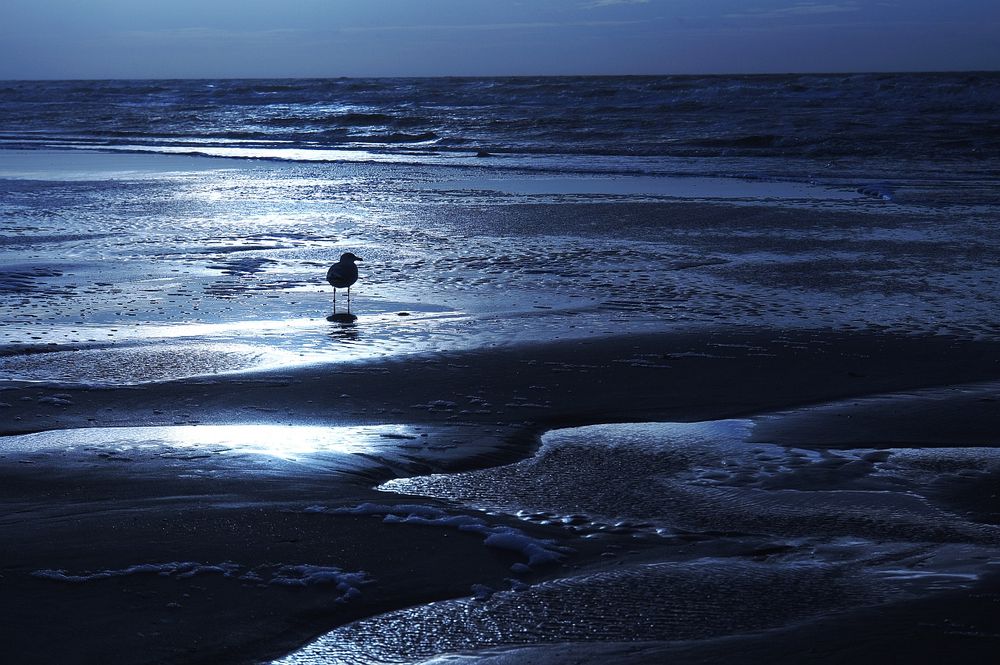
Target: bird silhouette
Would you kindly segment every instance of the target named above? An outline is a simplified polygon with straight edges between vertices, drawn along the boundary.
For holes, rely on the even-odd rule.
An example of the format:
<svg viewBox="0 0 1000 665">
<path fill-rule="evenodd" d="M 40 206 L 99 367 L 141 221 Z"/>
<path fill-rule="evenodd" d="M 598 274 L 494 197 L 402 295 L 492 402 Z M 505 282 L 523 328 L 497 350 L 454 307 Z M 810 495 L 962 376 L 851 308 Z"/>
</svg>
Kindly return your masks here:
<svg viewBox="0 0 1000 665">
<path fill-rule="evenodd" d="M 348 300 L 347 313 L 350 314 L 350 287 L 358 280 L 358 269 L 354 262 L 358 261 L 362 261 L 362 259 L 350 252 L 342 254 L 339 261 L 331 266 L 327 273 L 327 280 L 334 288 L 334 314 L 336 314 L 336 288 L 347 288 L 347 296 Z"/>
</svg>

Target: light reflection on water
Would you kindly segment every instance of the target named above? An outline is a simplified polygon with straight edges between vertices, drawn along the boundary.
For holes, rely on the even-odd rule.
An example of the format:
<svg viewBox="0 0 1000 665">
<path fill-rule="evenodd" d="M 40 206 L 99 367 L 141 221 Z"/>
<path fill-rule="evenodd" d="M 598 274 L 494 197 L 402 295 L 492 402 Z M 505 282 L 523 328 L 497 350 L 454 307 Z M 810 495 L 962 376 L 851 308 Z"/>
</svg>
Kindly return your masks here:
<svg viewBox="0 0 1000 665">
<path fill-rule="evenodd" d="M 5 438 L 3 447 L 6 452 L 91 451 L 119 454 L 149 452 L 184 449 L 193 452 L 205 452 L 217 455 L 242 455 L 261 456 L 291 461 L 315 455 L 326 457 L 370 452 L 381 447 L 386 448 L 417 438 L 419 433 L 407 425 L 337 426 L 309 426 L 266 424 L 237 424 L 233 425 L 191 425 L 94 428 L 49 431 Z"/>
<path fill-rule="evenodd" d="M 492 593 L 486 597 L 463 597 L 399 609 L 342 625 L 272 665 L 313 665 L 395 663 L 548 662 L 543 653 L 516 653 L 515 647 L 579 644 L 579 661 L 598 662 L 589 643 L 650 645 L 675 640 L 702 640 L 779 627 L 859 607 L 968 587 L 993 567 L 1000 527 L 966 519 L 930 488 L 943 481 L 972 488 L 1000 469 L 1000 450 L 995 448 L 907 449 L 903 448 L 815 450 L 749 441 L 755 424 L 748 419 L 686 423 L 633 423 L 597 425 L 549 431 L 534 456 L 513 464 L 463 472 L 422 475 L 388 481 L 378 489 L 406 496 L 409 502 L 425 496 L 495 516 L 500 513 L 564 530 L 564 545 L 577 537 L 607 544 L 608 564 L 560 568 L 557 577 Z M 625 662 L 662 662 L 634 657 Z"/>
<path fill-rule="evenodd" d="M 338 477 L 363 484 L 366 488 L 390 478 L 437 471 L 485 456 L 493 457 L 505 449 L 503 439 L 484 437 L 477 426 L 450 425 L 446 427 L 400 424 L 315 426 L 279 423 L 274 420 L 216 425 L 185 424 L 132 427 L 102 427 L 55 430 L 4 437 L 0 441 L 0 455 L 14 466 L 24 463 L 23 471 L 33 474 L 83 473 L 89 478 L 141 479 L 214 478 L 220 479 L 273 478 L 323 481 L 326 493 L 335 486 L 327 483 Z"/>
<path fill-rule="evenodd" d="M 342 363 L 432 351 L 457 350 L 494 346 L 498 343 L 520 343 L 603 334 L 621 334 L 626 318 L 602 311 L 582 309 L 537 309 L 529 303 L 517 303 L 517 295 L 509 297 L 521 309 L 502 318 L 488 312 L 444 311 L 422 311 L 419 306 L 372 313 L 363 310 L 354 320 L 332 320 L 324 314 L 315 318 L 267 319 L 223 322 L 147 323 L 124 326 L 57 324 L 45 330 L 45 352 L 21 353 L 21 345 L 0 346 L 0 380 L 55 382 L 94 385 L 127 385 L 258 370 L 298 367 L 320 363 Z M 663 322 L 654 320 L 644 322 L 628 321 L 630 333 L 656 330 Z M 32 336 L 31 325 L 6 327 L 13 340 Z"/>
<path fill-rule="evenodd" d="M 97 385 L 126 385 L 193 377 L 308 365 L 320 362 L 349 362 L 417 351 L 425 348 L 428 339 L 464 319 L 455 313 L 415 312 L 403 318 L 394 313 L 368 314 L 353 321 L 330 321 L 320 317 L 283 320 L 277 319 L 207 323 L 163 324 L 149 323 L 128 327 L 63 325 L 49 327 L 45 339 L 50 345 L 45 353 L 20 354 L 13 345 L 7 348 L 8 355 L 0 354 L 0 380 L 31 381 L 51 381 Z M 23 336 L 28 337 L 32 332 L 26 328 Z"/>
<path fill-rule="evenodd" d="M 254 369 L 285 366 L 298 359 L 298 355 L 276 348 L 259 345 L 215 343 L 193 343 L 111 347 L 99 346 L 25 355 L 0 356 L 0 380 L 33 381 L 96 385 L 130 385 L 196 376 L 230 373 Z"/>
<path fill-rule="evenodd" d="M 353 427 L 287 426 L 283 425 L 253 425 L 177 426 L 161 428 L 153 433 L 169 445 L 194 448 L 203 447 L 225 446 L 236 452 L 275 457 L 283 459 L 294 459 L 299 456 L 322 452 L 331 452 L 347 454 L 364 452 L 370 450 L 369 437 L 390 434 L 397 436 L 413 435 L 407 426 Z"/>
<path fill-rule="evenodd" d="M 55 373 L 46 361 L 0 360 L 0 378 L 135 383 L 323 359 L 332 361 L 591 336 L 670 331 L 682 327 L 766 326 L 994 336 L 999 275 L 987 261 L 995 245 L 987 214 L 886 201 L 857 195 L 856 185 L 821 187 L 799 183 L 692 178 L 542 176 L 529 172 L 486 177 L 480 168 L 442 171 L 431 166 L 249 163 L 193 157 L 0 151 L 0 172 L 21 173 L 26 159 L 53 171 L 47 184 L 13 181 L 0 204 L 11 223 L 0 250 L 0 353 L 52 351 L 55 345 L 73 347 L 148 345 L 163 371 L 91 373 L 86 355 Z M 328 325 L 333 295 L 324 278 L 326 267 L 346 249 L 367 258 L 352 301 L 360 318 L 353 332 Z M 174 361 L 161 352 L 168 344 L 247 344 L 254 351 L 221 362 L 181 349 Z M 680 196 L 649 203 L 649 191 Z M 122 170 L 149 174 L 120 180 Z M 92 182 L 73 179 L 90 169 Z M 734 201 L 757 209 L 736 211 Z M 129 209 L 127 218 L 108 212 Z"/>
</svg>

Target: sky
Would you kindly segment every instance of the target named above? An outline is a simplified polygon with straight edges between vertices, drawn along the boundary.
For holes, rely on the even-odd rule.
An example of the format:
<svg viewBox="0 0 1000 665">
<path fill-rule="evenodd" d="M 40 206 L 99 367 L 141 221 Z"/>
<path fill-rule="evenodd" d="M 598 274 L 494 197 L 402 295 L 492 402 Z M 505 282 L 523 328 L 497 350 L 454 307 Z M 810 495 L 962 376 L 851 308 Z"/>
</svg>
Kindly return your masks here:
<svg viewBox="0 0 1000 665">
<path fill-rule="evenodd" d="M 754 73 L 884 71 L 1000 70 L 1000 0 L 209 0 L 2 0 L 0 7 L 0 79 L 42 79 L 516 75 Z"/>
</svg>

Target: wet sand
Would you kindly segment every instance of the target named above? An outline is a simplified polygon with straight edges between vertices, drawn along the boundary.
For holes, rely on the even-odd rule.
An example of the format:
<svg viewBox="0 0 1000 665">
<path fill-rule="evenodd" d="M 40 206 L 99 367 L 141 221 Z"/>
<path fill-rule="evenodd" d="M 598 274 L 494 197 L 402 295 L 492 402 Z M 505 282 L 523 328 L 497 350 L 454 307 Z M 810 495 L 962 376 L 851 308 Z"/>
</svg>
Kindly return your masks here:
<svg viewBox="0 0 1000 665">
<path fill-rule="evenodd" d="M 559 341 L 546 344 L 501 346 L 484 350 L 409 355 L 371 361 L 106 388 L 11 383 L 3 401 L 16 404 L 13 419 L 4 419 L 3 435 L 69 427 L 230 423 L 354 424 L 373 423 L 477 423 L 509 429 L 511 437 L 532 437 L 542 429 L 594 423 L 659 419 L 689 421 L 738 416 L 846 397 L 914 388 L 990 380 L 1000 373 L 996 343 L 947 337 L 816 331 L 785 331 L 733 327 L 728 330 Z"/>
<path fill-rule="evenodd" d="M 429 602 L 468 597 L 487 587 L 498 591 L 662 558 L 661 544 L 626 533 L 588 540 L 545 520 L 528 521 L 429 498 L 392 495 L 374 488 L 390 478 L 430 472 L 456 472 L 522 460 L 533 453 L 546 430 L 598 423 L 661 421 L 687 422 L 760 416 L 797 408 L 793 415 L 759 417 L 757 437 L 811 447 L 884 448 L 887 442 L 919 446 L 997 446 L 1000 344 L 943 337 L 736 329 L 723 331 L 568 341 L 439 354 L 102 389 L 14 383 L 1 393 L 3 433 L 16 443 L 0 456 L 2 628 L 5 657 L 16 663 L 242 663 L 273 659 L 346 622 Z M 500 662 L 563 662 L 553 648 L 579 658 L 628 663 L 668 656 L 677 662 L 770 662 L 775 658 L 837 663 L 846 654 L 874 663 L 890 653 L 928 663 L 928 644 L 969 658 L 1000 647 L 1000 638 L 981 614 L 1000 600 L 995 579 L 986 575 L 972 588 L 844 613 L 842 608 L 753 635 L 694 642 L 598 648 L 548 647 L 506 655 Z M 88 446 L 84 435 L 34 447 L 26 433 L 76 428 L 194 425 L 406 426 L 405 434 L 372 429 L 370 451 L 350 454 L 351 463 L 310 450 L 277 457 L 219 447 L 183 448 L 156 441 L 127 449 Z M 558 563 L 526 566 L 525 551 L 487 546 L 482 533 L 427 524 L 397 524 L 363 514 L 336 513 L 365 503 L 428 506 L 571 548 Z M 768 554 L 703 532 L 669 555 L 674 558 L 720 557 L 754 563 Z M 996 498 L 974 491 L 953 491 L 953 508 L 983 524 L 997 525 Z M 330 578 L 362 571 L 366 575 L 351 598 Z M 310 578 L 305 566 L 319 567 L 331 576 Z M 161 566 L 152 572 L 135 572 L 140 563 Z"/>
</svg>

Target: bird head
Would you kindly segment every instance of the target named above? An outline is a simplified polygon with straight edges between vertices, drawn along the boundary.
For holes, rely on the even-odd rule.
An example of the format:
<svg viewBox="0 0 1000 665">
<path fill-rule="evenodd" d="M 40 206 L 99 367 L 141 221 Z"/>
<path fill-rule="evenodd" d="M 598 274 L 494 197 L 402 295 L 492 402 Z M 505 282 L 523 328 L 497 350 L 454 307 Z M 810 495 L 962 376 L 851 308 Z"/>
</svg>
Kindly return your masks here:
<svg viewBox="0 0 1000 665">
<path fill-rule="evenodd" d="M 348 262 L 352 263 L 358 261 L 362 261 L 362 259 L 351 252 L 343 253 L 340 258 L 340 262 Z"/>
</svg>

